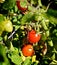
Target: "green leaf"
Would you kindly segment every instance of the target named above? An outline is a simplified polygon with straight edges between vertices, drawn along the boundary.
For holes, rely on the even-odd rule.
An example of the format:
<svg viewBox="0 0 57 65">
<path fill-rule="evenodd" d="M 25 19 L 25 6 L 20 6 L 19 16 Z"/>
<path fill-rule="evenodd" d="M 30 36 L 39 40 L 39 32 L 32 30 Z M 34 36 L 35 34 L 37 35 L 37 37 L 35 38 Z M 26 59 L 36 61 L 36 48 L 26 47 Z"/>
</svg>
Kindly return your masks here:
<svg viewBox="0 0 57 65">
<path fill-rule="evenodd" d="M 57 65 L 57 61 L 55 60 L 54 60 L 49 64 L 52 65 Z"/>
<path fill-rule="evenodd" d="M 6 50 L 5 46 L 1 45 L 4 43 L 1 43 L 0 46 L 0 59 L 1 57 L 0 61 L 1 65 L 10 65 L 9 61 L 6 55 Z"/>
<path fill-rule="evenodd" d="M 52 16 L 57 17 L 57 10 L 49 9 L 48 8 L 47 14 L 48 14 Z"/>
<path fill-rule="evenodd" d="M 29 12 L 23 16 L 21 20 L 21 24 L 26 24 L 26 23 L 31 21 L 32 19 L 33 21 L 33 13 L 31 12 Z"/>
<path fill-rule="evenodd" d="M 38 2 L 38 0 L 31 0 L 31 4 L 37 4 Z"/>
<path fill-rule="evenodd" d="M 52 47 L 53 45 L 53 41 L 52 40 L 48 40 L 48 45 Z"/>
<path fill-rule="evenodd" d="M 16 5 L 15 6 L 14 11 L 17 12 L 18 12 L 18 9 Z"/>
<path fill-rule="evenodd" d="M 31 58 L 29 57 L 27 57 L 23 64 L 24 65 L 31 65 Z"/>
<path fill-rule="evenodd" d="M 55 53 L 53 53 L 53 55 L 51 57 L 52 60 L 55 60 Z"/>
<path fill-rule="evenodd" d="M 38 65 L 38 63 L 34 63 L 34 65 Z"/>
<path fill-rule="evenodd" d="M 47 16 L 51 23 L 53 23 L 57 24 L 57 10 L 49 9 L 48 8 L 47 15 Z"/>
<path fill-rule="evenodd" d="M 31 11 L 33 11 L 31 10 L 35 8 L 32 6 L 28 6 L 28 10 Z"/>
<path fill-rule="evenodd" d="M 4 40 L 3 39 L 0 35 L 0 41 Z"/>
<path fill-rule="evenodd" d="M 8 56 L 14 64 L 19 65 L 21 65 L 22 61 L 22 59 L 18 54 L 13 51 L 12 53 L 8 54 Z"/>
<path fill-rule="evenodd" d="M 0 15 L 0 21 L 1 23 L 4 19 L 4 17 L 1 13 Z"/>
<path fill-rule="evenodd" d="M 6 0 L 3 4 L 3 9 L 7 10 L 13 8 L 15 6 L 16 0 Z"/>
<path fill-rule="evenodd" d="M 54 16 L 50 14 L 46 13 L 43 13 L 42 16 L 47 19 L 48 19 L 51 24 L 57 24 L 57 16 L 55 14 Z M 52 12 L 52 14 L 53 14 L 53 13 Z"/>
<path fill-rule="evenodd" d="M 57 24 L 57 18 L 53 17 L 55 16 L 47 15 L 49 20 L 50 20 L 50 23 L 55 24 Z"/>
</svg>

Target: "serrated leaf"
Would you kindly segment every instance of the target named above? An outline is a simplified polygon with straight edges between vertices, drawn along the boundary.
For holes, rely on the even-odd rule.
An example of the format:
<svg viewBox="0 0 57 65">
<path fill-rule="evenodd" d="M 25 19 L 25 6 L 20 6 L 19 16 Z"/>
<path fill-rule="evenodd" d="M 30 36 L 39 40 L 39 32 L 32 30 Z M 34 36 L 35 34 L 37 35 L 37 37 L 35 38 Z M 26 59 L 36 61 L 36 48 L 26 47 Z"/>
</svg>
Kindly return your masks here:
<svg viewBox="0 0 57 65">
<path fill-rule="evenodd" d="M 21 65 L 22 61 L 22 59 L 19 55 L 14 52 L 15 53 L 12 53 L 8 54 L 8 56 L 14 64 L 19 65 Z"/>
</svg>

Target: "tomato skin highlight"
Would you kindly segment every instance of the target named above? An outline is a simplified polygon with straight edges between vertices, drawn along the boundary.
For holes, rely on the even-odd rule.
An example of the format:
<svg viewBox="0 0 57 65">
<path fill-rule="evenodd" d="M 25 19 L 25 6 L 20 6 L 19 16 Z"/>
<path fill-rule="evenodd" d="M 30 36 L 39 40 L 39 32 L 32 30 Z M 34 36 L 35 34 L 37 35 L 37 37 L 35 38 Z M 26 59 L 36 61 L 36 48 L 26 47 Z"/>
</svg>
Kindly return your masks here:
<svg viewBox="0 0 57 65">
<path fill-rule="evenodd" d="M 28 10 L 27 9 L 27 7 L 22 7 L 20 4 L 20 0 L 15 2 L 17 3 L 16 4 L 19 10 L 24 11 Z"/>
<path fill-rule="evenodd" d="M 34 55 L 34 53 L 33 46 L 30 44 L 26 44 L 28 45 L 24 45 L 22 49 L 22 52 L 24 56 L 30 56 Z"/>
<path fill-rule="evenodd" d="M 36 31 L 34 30 L 32 30 L 28 32 L 28 36 L 27 37 L 28 41 L 32 44 L 34 43 L 39 42 L 39 41 L 41 37 L 41 35 L 36 33 Z"/>
</svg>

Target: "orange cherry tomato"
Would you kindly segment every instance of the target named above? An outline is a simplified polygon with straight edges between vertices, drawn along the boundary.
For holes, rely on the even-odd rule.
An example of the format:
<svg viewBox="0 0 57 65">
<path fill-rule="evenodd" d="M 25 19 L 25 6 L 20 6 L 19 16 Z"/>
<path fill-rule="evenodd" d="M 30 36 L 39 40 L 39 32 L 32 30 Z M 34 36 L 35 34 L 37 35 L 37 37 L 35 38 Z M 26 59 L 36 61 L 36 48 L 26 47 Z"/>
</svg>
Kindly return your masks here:
<svg viewBox="0 0 57 65">
<path fill-rule="evenodd" d="M 41 37 L 41 35 L 36 33 L 36 31 L 35 30 L 31 30 L 30 32 L 29 30 L 27 37 L 28 41 L 32 44 L 38 42 L 39 42 L 39 41 Z"/>
<path fill-rule="evenodd" d="M 26 44 L 28 45 L 24 45 L 22 49 L 22 52 L 24 56 L 30 56 L 34 55 L 34 53 L 33 46 L 30 44 Z"/>
</svg>

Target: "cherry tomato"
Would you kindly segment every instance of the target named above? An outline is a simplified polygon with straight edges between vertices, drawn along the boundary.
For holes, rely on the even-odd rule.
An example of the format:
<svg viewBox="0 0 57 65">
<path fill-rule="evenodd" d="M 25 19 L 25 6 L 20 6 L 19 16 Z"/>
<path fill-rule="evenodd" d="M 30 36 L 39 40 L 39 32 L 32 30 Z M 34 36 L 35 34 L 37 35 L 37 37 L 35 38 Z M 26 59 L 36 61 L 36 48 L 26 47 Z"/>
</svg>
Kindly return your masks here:
<svg viewBox="0 0 57 65">
<path fill-rule="evenodd" d="M 36 31 L 35 30 L 31 30 L 30 32 L 29 30 L 27 37 L 28 41 L 32 44 L 38 42 L 39 42 L 39 41 L 41 37 L 41 35 L 36 33 Z"/>
<path fill-rule="evenodd" d="M 34 55 L 34 53 L 33 46 L 30 44 L 26 44 L 28 45 L 24 45 L 22 49 L 22 52 L 24 56 L 30 56 Z"/>
<path fill-rule="evenodd" d="M 8 32 L 12 32 L 13 30 L 13 26 L 11 21 L 7 19 L 3 22 L 4 26 L 4 30 Z"/>
<path fill-rule="evenodd" d="M 27 5 L 25 4 L 24 3 L 25 3 L 24 0 L 17 0 L 16 3 L 19 10 L 21 10 L 21 11 L 26 11 L 27 10 Z M 23 4 L 22 4 L 23 3 Z M 24 5 L 23 5 L 24 4 Z"/>
</svg>

